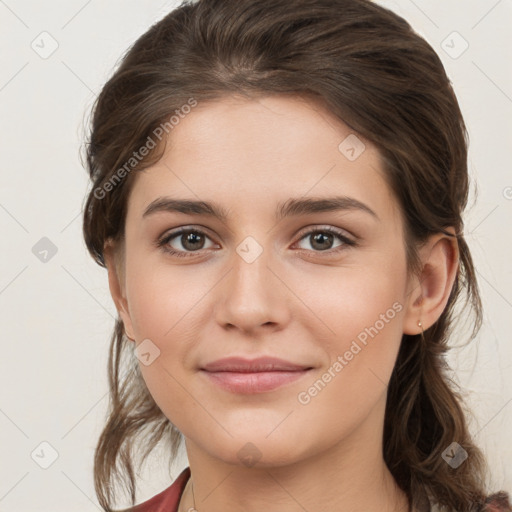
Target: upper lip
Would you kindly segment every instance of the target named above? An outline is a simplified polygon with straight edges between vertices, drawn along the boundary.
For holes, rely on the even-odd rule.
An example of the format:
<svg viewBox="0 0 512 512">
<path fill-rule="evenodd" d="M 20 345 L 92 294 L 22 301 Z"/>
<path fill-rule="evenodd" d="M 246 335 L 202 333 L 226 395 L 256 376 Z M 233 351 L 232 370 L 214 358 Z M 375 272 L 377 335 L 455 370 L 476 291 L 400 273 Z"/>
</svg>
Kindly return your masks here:
<svg viewBox="0 0 512 512">
<path fill-rule="evenodd" d="M 248 373 L 253 372 L 284 371 L 302 371 L 310 368 L 312 366 L 293 363 L 282 359 L 271 357 L 261 357 L 254 359 L 247 359 L 240 357 L 228 357 L 214 361 L 203 366 L 201 369 L 210 372 L 244 372 Z"/>
</svg>

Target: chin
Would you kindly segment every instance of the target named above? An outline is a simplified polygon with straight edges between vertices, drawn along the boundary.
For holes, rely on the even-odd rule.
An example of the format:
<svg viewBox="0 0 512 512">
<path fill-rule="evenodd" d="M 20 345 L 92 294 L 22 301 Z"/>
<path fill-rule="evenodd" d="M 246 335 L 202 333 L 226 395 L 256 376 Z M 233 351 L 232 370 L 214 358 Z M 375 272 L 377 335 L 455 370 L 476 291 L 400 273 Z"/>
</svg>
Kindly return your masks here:
<svg viewBox="0 0 512 512">
<path fill-rule="evenodd" d="M 321 447 L 315 448 L 314 440 L 308 440 L 304 435 L 304 431 L 295 435 L 291 433 L 289 428 L 279 432 L 280 427 L 276 428 L 279 422 L 275 422 L 272 426 L 262 423 L 251 427 L 243 426 L 238 427 L 223 423 L 230 436 L 222 429 L 217 429 L 214 434 L 211 430 L 208 436 L 204 436 L 208 429 L 199 429 L 190 435 L 186 434 L 187 439 L 192 440 L 194 444 L 199 445 L 201 450 L 209 453 L 211 457 L 222 461 L 226 464 L 250 468 L 278 467 L 295 463 L 322 449 Z M 280 422 L 287 415 L 281 415 Z"/>
<path fill-rule="evenodd" d="M 248 437 L 244 439 L 236 439 L 229 443 L 225 443 L 221 446 L 209 447 L 212 456 L 222 460 L 228 464 L 244 467 L 249 469 L 254 468 L 269 468 L 289 465 L 298 462 L 301 458 L 301 453 L 294 453 L 297 448 L 297 444 L 284 445 L 280 442 L 272 442 L 265 440 L 252 439 Z"/>
</svg>

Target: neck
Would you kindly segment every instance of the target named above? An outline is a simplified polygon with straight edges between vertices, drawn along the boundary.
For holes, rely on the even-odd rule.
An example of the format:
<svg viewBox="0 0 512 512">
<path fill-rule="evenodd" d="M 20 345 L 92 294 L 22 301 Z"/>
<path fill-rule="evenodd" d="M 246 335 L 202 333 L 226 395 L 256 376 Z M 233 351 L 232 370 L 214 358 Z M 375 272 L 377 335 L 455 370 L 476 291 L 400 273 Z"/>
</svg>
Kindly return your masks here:
<svg viewBox="0 0 512 512">
<path fill-rule="evenodd" d="M 191 475 L 180 504 L 179 512 L 187 512 L 194 508 L 199 512 L 233 512 L 243 510 L 250 512 L 295 512 L 327 510 L 336 510 L 342 512 L 408 512 L 409 508 L 407 497 L 398 487 L 383 460 L 381 436 L 375 436 L 375 425 L 370 421 L 359 427 L 350 437 L 322 452 L 286 465 L 262 467 L 229 464 L 212 456 L 187 437 L 186 445 Z"/>
</svg>

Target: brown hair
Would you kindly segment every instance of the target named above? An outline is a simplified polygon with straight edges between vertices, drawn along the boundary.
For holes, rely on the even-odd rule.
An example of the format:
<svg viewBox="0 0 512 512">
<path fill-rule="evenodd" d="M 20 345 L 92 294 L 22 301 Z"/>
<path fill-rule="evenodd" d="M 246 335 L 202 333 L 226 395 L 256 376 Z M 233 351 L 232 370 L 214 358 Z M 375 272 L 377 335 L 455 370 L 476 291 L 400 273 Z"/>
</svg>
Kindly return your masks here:
<svg viewBox="0 0 512 512">
<path fill-rule="evenodd" d="M 409 272 L 420 272 L 417 249 L 429 236 L 454 226 L 460 254 L 459 270 L 447 306 L 438 321 L 420 336 L 404 335 L 389 386 L 383 442 L 385 460 L 396 481 L 414 503 L 425 490 L 435 501 L 459 512 L 479 510 L 485 501 L 483 457 L 470 439 L 460 399 L 448 377 L 444 356 L 454 317 L 454 307 L 462 296 L 474 313 L 472 340 L 480 327 L 482 318 L 481 304 L 472 257 L 463 235 L 462 215 L 468 199 L 467 133 L 455 94 L 437 53 L 401 17 L 367 0 L 204 0 L 184 3 L 155 24 L 133 44 L 95 102 L 87 151 L 87 165 L 93 185 L 84 210 L 84 237 L 91 255 L 104 267 L 104 247 L 109 240 L 122 241 L 127 204 L 134 173 L 125 165 L 159 128 L 190 101 L 208 101 L 235 93 L 249 97 L 280 94 L 307 95 L 323 104 L 354 131 L 373 142 L 379 150 L 388 182 L 398 200 L 404 220 Z M 123 324 L 118 318 L 112 338 L 109 361 L 110 413 L 95 452 L 95 487 L 101 506 L 108 512 L 116 499 L 115 483 L 123 484 L 135 504 L 135 459 L 139 465 L 160 441 L 170 442 L 171 459 L 175 457 L 183 436 L 158 408 L 144 384 L 131 343 L 123 335 Z M 466 450 L 469 458 L 455 470 L 442 459 L 442 453 L 454 440 Z M 132 165 L 135 170 L 145 169 L 160 159 L 163 144 L 159 144 L 144 158 Z"/>
</svg>

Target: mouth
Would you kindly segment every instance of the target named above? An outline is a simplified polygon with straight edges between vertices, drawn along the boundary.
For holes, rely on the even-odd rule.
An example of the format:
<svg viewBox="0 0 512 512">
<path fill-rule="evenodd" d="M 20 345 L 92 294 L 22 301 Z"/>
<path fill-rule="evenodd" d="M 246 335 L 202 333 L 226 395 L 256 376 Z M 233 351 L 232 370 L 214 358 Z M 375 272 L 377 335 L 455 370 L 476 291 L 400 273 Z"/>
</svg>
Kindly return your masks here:
<svg viewBox="0 0 512 512">
<path fill-rule="evenodd" d="M 285 385 L 294 382 L 308 374 L 314 369 L 310 366 L 293 363 L 282 359 L 265 357 L 251 360 L 232 357 L 219 360 L 208 364 L 201 368 L 201 373 L 205 375 L 209 382 L 233 393 L 248 394 L 262 393 L 272 391 Z"/>
</svg>

